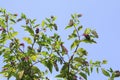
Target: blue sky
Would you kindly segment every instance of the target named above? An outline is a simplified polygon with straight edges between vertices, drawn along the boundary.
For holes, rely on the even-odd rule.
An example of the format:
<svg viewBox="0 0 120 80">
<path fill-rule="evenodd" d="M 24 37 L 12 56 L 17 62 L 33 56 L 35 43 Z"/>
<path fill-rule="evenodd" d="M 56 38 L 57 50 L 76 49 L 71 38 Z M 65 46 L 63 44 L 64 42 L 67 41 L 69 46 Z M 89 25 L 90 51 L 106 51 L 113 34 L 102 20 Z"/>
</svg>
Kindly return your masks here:
<svg viewBox="0 0 120 80">
<path fill-rule="evenodd" d="M 114 69 L 120 70 L 120 64 L 118 60 L 119 60 L 120 56 L 120 48 L 119 50 L 120 42 L 120 4 L 120 0 L 57 0 L 33 0 L 29 1 L 25 0 L 0 0 L 0 7 L 5 9 L 10 12 L 15 13 L 21 14 L 22 12 L 24 13 L 31 18 L 37 18 L 38 22 L 40 22 L 46 17 L 53 15 L 57 16 L 56 24 L 57 23 L 59 27 L 59 31 L 58 33 L 63 36 L 62 37 L 63 41 L 66 41 L 67 34 L 71 33 L 70 32 L 69 30 L 65 31 L 64 30 L 65 26 L 67 25 L 70 18 L 70 15 L 74 13 L 80 13 L 84 16 L 79 20 L 81 20 L 81 24 L 85 26 L 83 27 L 89 27 L 93 29 L 96 29 L 99 35 L 99 39 L 97 39 L 97 44 L 94 45 L 86 44 L 84 46 L 88 51 L 89 52 L 88 59 L 99 60 L 107 59 L 108 60 L 108 64 L 104 67 L 107 68 L 111 67 Z M 90 80 L 108 80 L 103 75 L 94 73 L 87 79 Z M 66 44 L 71 44 L 68 42 L 66 42 Z M 114 80 L 120 80 L 120 78 L 116 79 Z M 66 47 L 67 47 L 69 48 L 70 47 L 66 45 Z M 3 59 L 0 59 L 0 63 L 2 60 Z M 2 66 L 1 64 L 0 67 Z"/>
</svg>

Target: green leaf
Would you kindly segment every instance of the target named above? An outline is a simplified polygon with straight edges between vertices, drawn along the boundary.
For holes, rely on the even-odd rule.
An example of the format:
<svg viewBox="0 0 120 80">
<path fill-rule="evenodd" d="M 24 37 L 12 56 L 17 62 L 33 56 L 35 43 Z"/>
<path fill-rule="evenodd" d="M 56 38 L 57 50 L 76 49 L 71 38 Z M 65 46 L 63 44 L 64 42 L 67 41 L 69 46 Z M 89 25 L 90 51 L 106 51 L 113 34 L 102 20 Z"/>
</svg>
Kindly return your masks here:
<svg viewBox="0 0 120 80">
<path fill-rule="evenodd" d="M 85 71 L 88 75 L 90 75 L 90 71 L 89 68 L 88 69 L 86 66 Z"/>
<path fill-rule="evenodd" d="M 93 66 L 90 66 L 90 70 L 92 74 L 93 71 Z"/>
<path fill-rule="evenodd" d="M 32 28 L 28 26 L 21 26 L 24 27 L 26 32 L 27 30 L 30 34 L 30 35 L 34 36 L 34 32 Z"/>
<path fill-rule="evenodd" d="M 24 37 L 23 40 L 27 42 L 28 44 L 32 44 L 32 40 L 28 37 Z"/>
<path fill-rule="evenodd" d="M 14 30 L 13 27 L 10 27 L 9 29 L 10 31 Z"/>
<path fill-rule="evenodd" d="M 26 16 L 23 12 L 21 15 L 21 18 L 26 19 Z"/>
<path fill-rule="evenodd" d="M 32 55 L 30 58 L 34 61 L 36 61 L 38 57 L 37 55 Z"/>
<path fill-rule="evenodd" d="M 72 34 L 68 36 L 68 40 L 76 38 L 78 36 L 76 34 Z"/>
<path fill-rule="evenodd" d="M 87 75 L 85 73 L 81 72 L 80 71 L 80 76 L 81 76 L 86 80 L 87 80 Z"/>
<path fill-rule="evenodd" d="M 54 67 L 56 71 L 59 71 L 59 68 L 56 62 L 54 62 Z"/>
<path fill-rule="evenodd" d="M 84 27 L 82 25 L 78 27 L 78 31 L 79 31 Z"/>
<path fill-rule="evenodd" d="M 51 20 L 48 18 L 46 18 L 46 21 L 49 23 L 51 23 Z"/>
<path fill-rule="evenodd" d="M 30 20 L 30 21 L 32 25 L 35 24 L 36 19 L 32 19 L 34 20 Z"/>
<path fill-rule="evenodd" d="M 79 57 L 75 57 L 74 60 L 75 61 L 79 62 L 79 64 L 83 62 L 83 59 Z"/>
<path fill-rule="evenodd" d="M 107 64 L 107 60 L 103 60 L 102 63 L 103 64 Z"/>
<path fill-rule="evenodd" d="M 53 25 L 53 26 L 56 31 L 58 30 L 58 28 L 56 24 Z"/>
<path fill-rule="evenodd" d="M 48 68 L 51 73 L 52 73 L 53 64 L 52 61 L 48 60 L 49 61 L 42 61 L 43 64 Z"/>
<path fill-rule="evenodd" d="M 99 68 L 97 66 L 96 71 L 98 74 L 99 72 Z"/>
<path fill-rule="evenodd" d="M 71 48 L 71 49 L 75 48 L 78 44 L 79 46 L 80 40 L 76 40 L 72 43 Z"/>
<path fill-rule="evenodd" d="M 41 24 L 42 27 L 46 26 L 45 25 L 45 21 L 43 20 Z"/>
<path fill-rule="evenodd" d="M 44 51 L 43 50 L 40 54 L 44 56 L 48 56 L 48 52 Z"/>
<path fill-rule="evenodd" d="M 39 27 L 40 25 L 41 24 L 36 24 L 33 28 Z"/>
<path fill-rule="evenodd" d="M 68 29 L 72 27 L 73 26 L 66 26 L 65 29 Z"/>
<path fill-rule="evenodd" d="M 84 40 L 81 40 L 81 42 L 90 43 L 90 44 L 94 43 L 98 43 L 92 39 L 90 40 L 86 39 L 82 39 Z"/>
<path fill-rule="evenodd" d="M 60 72 L 60 73 L 64 73 L 65 75 L 68 71 L 68 63 L 64 63 L 64 64 Z"/>
<path fill-rule="evenodd" d="M 110 75 L 106 70 L 102 68 L 102 72 L 105 76 L 110 77 Z"/>
<path fill-rule="evenodd" d="M 86 28 L 84 32 L 84 34 L 90 34 L 91 30 L 90 28 Z"/>
<path fill-rule="evenodd" d="M 6 28 L 5 22 L 1 17 L 0 19 L 0 26 L 4 28 Z"/>
<path fill-rule="evenodd" d="M 57 78 L 64 78 L 65 76 L 65 75 L 61 73 L 55 76 Z"/>
<path fill-rule="evenodd" d="M 98 35 L 96 31 L 94 30 L 92 30 L 91 32 L 97 39 L 98 37 Z"/>
<path fill-rule="evenodd" d="M 34 66 L 33 65 L 32 69 L 34 72 L 35 73 L 39 73 L 40 71 L 38 67 Z"/>
<path fill-rule="evenodd" d="M 84 49 L 82 48 L 78 48 L 77 52 L 80 53 L 81 58 L 83 56 L 87 56 L 88 52 Z"/>
<path fill-rule="evenodd" d="M 12 37 L 14 37 L 19 33 L 15 31 L 15 32 L 12 33 Z"/>
<path fill-rule="evenodd" d="M 52 71 L 53 65 L 51 61 L 49 60 L 47 64 L 47 66 L 50 72 L 52 73 Z"/>
<path fill-rule="evenodd" d="M 17 22 L 13 19 L 10 19 L 11 22 L 15 23 Z"/>
</svg>

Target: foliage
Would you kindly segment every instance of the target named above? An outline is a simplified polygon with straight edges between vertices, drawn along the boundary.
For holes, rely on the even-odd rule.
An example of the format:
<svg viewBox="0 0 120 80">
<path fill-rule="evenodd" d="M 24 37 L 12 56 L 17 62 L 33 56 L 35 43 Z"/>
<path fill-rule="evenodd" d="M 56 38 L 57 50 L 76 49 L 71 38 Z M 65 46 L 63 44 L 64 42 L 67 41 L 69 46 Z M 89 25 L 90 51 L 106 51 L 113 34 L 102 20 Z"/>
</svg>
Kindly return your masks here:
<svg viewBox="0 0 120 80">
<path fill-rule="evenodd" d="M 49 17 L 51 18 L 47 18 L 40 23 L 42 24 L 36 24 L 36 19 L 28 19 L 26 15 L 22 13 L 19 17 L 18 14 L 12 14 L 8 12 L 4 9 L 0 9 L 0 54 L 4 59 L 4 64 L 3 69 L 0 73 L 4 75 L 8 80 L 12 77 L 15 77 L 16 80 L 49 80 L 48 76 L 47 78 L 46 76 L 48 71 L 53 74 L 53 69 L 60 73 L 54 77 L 65 80 L 83 80 L 83 79 L 87 80 L 87 76 L 88 76 L 92 73 L 94 68 L 95 68 L 98 73 L 101 68 L 102 73 L 111 80 L 114 80 L 115 77 L 119 77 L 120 75 L 120 71 L 113 71 L 111 67 L 109 70 L 107 70 L 101 67 L 102 65 L 107 63 L 107 61 L 106 60 L 93 62 L 92 60 L 90 61 L 87 60 L 87 55 L 88 53 L 84 48 L 80 47 L 81 42 L 82 43 L 88 43 L 92 44 L 96 43 L 95 38 L 98 38 L 98 35 L 96 31 L 89 28 L 86 28 L 82 35 L 80 35 L 80 32 L 83 28 L 82 24 L 81 26 L 80 24 L 79 17 L 81 17 L 81 14 L 75 14 L 71 15 L 71 18 L 68 25 L 64 28 L 67 29 L 72 28 L 73 32 L 68 36 L 68 40 L 72 40 L 73 42 L 70 47 L 71 48 L 70 52 L 65 46 L 64 43 L 61 38 L 56 32 L 52 35 L 47 35 L 47 33 L 46 32 L 50 30 L 54 32 L 58 30 L 57 24 L 55 23 L 56 17 L 54 16 Z M 19 33 L 18 31 L 14 29 L 14 25 L 20 22 L 25 22 L 25 24 L 21 26 L 24 30 L 23 34 L 24 33 L 29 33 L 29 35 L 21 39 L 18 37 Z M 45 70 L 42 70 L 41 67 L 35 64 L 39 64 L 45 67 Z M 65 58 L 66 54 L 68 57 L 68 59 Z"/>
</svg>

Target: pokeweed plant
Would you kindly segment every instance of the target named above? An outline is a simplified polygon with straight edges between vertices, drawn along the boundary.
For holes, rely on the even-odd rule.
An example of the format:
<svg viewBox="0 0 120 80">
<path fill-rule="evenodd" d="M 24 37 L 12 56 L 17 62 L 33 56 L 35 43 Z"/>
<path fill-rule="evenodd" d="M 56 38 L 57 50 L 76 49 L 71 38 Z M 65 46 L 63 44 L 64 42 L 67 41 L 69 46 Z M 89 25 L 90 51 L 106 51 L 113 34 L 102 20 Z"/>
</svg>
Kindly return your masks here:
<svg viewBox="0 0 120 80">
<path fill-rule="evenodd" d="M 120 76 L 120 71 L 118 70 L 114 71 L 112 68 L 108 69 L 106 69 L 102 68 L 102 65 L 107 63 L 107 61 L 106 60 L 93 62 L 92 60 L 88 61 L 87 59 L 88 53 L 85 49 L 80 46 L 80 43 L 88 43 L 92 44 L 96 43 L 95 38 L 98 38 L 98 35 L 96 31 L 89 28 L 86 28 L 83 33 L 84 34 L 80 34 L 80 32 L 83 28 L 84 27 L 80 24 L 79 17 L 83 16 L 80 14 L 75 14 L 71 15 L 71 18 L 68 25 L 64 28 L 66 29 L 72 28 L 73 32 L 68 36 L 68 40 L 72 40 L 71 47 L 70 45 L 71 50 L 69 52 L 68 50 L 65 46 L 64 42 L 62 41 L 61 36 L 56 33 L 52 35 L 47 35 L 46 31 L 54 32 L 58 30 L 57 24 L 55 23 L 56 17 L 54 16 L 49 17 L 51 18 L 47 18 L 40 23 L 42 24 L 36 24 L 36 19 L 30 19 L 24 14 L 22 13 L 19 17 L 18 14 L 13 14 L 8 12 L 4 9 L 1 8 L 0 11 L 0 54 L 3 58 L 3 62 L 4 64 L 0 73 L 4 75 L 7 79 L 8 80 L 12 77 L 13 77 L 17 80 L 51 80 L 47 76 L 48 73 L 54 73 L 53 70 L 54 69 L 60 74 L 55 75 L 55 79 L 56 78 L 60 80 L 87 80 L 87 76 L 88 76 L 92 73 L 94 68 L 95 68 L 97 73 L 100 69 L 107 78 L 108 76 L 108 80 L 115 80 L 113 79 Z M 26 36 L 21 39 L 22 38 L 16 37 L 18 36 L 20 32 L 14 29 L 14 25 L 20 22 L 25 22 L 21 27 L 24 29 L 22 33 L 26 33 L 30 34 Z M 40 67 L 44 65 L 44 70 Z M 66 55 L 69 56 L 66 60 Z"/>
</svg>

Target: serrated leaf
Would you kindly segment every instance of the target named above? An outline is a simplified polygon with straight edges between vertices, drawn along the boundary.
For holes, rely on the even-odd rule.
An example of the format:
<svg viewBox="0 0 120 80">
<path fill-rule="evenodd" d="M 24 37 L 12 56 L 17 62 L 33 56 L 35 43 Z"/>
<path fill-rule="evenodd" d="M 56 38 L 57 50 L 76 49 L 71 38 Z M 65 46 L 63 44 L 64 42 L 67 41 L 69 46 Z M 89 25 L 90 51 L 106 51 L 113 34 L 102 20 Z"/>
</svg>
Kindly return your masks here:
<svg viewBox="0 0 120 80">
<path fill-rule="evenodd" d="M 80 71 L 80 76 L 84 78 L 86 80 L 87 80 L 87 75 L 85 73 L 81 72 Z"/>
<path fill-rule="evenodd" d="M 80 64 L 83 60 L 79 57 L 75 57 L 74 60 L 75 61 L 79 62 Z"/>
<path fill-rule="evenodd" d="M 84 34 L 90 34 L 91 30 L 90 28 L 86 28 L 84 32 Z"/>
<path fill-rule="evenodd" d="M 87 56 L 88 52 L 84 49 L 82 48 L 78 48 L 77 52 L 80 53 L 81 58 L 83 56 Z"/>
<path fill-rule="evenodd" d="M 79 31 L 84 27 L 82 25 L 78 27 L 78 31 Z"/>
<path fill-rule="evenodd" d="M 32 44 L 32 40 L 28 37 L 24 37 L 23 40 L 27 42 L 28 44 Z"/>
<path fill-rule="evenodd" d="M 102 72 L 105 76 L 110 77 L 110 75 L 106 70 L 102 68 Z"/>
<path fill-rule="evenodd" d="M 33 28 L 39 27 L 40 25 L 41 24 L 36 24 Z"/>
<path fill-rule="evenodd" d="M 80 42 L 80 40 L 76 40 L 72 43 L 71 48 L 71 49 L 75 48 Z"/>
<path fill-rule="evenodd" d="M 48 68 L 51 73 L 52 73 L 53 64 L 52 61 L 48 60 L 49 61 L 42 61 L 43 64 Z"/>
<path fill-rule="evenodd" d="M 66 26 L 65 29 L 68 29 L 72 27 L 73 26 Z"/>
<path fill-rule="evenodd" d="M 33 36 L 34 36 L 34 32 L 32 28 L 28 26 L 21 26 L 25 28 L 25 31 L 27 31 Z"/>
</svg>

